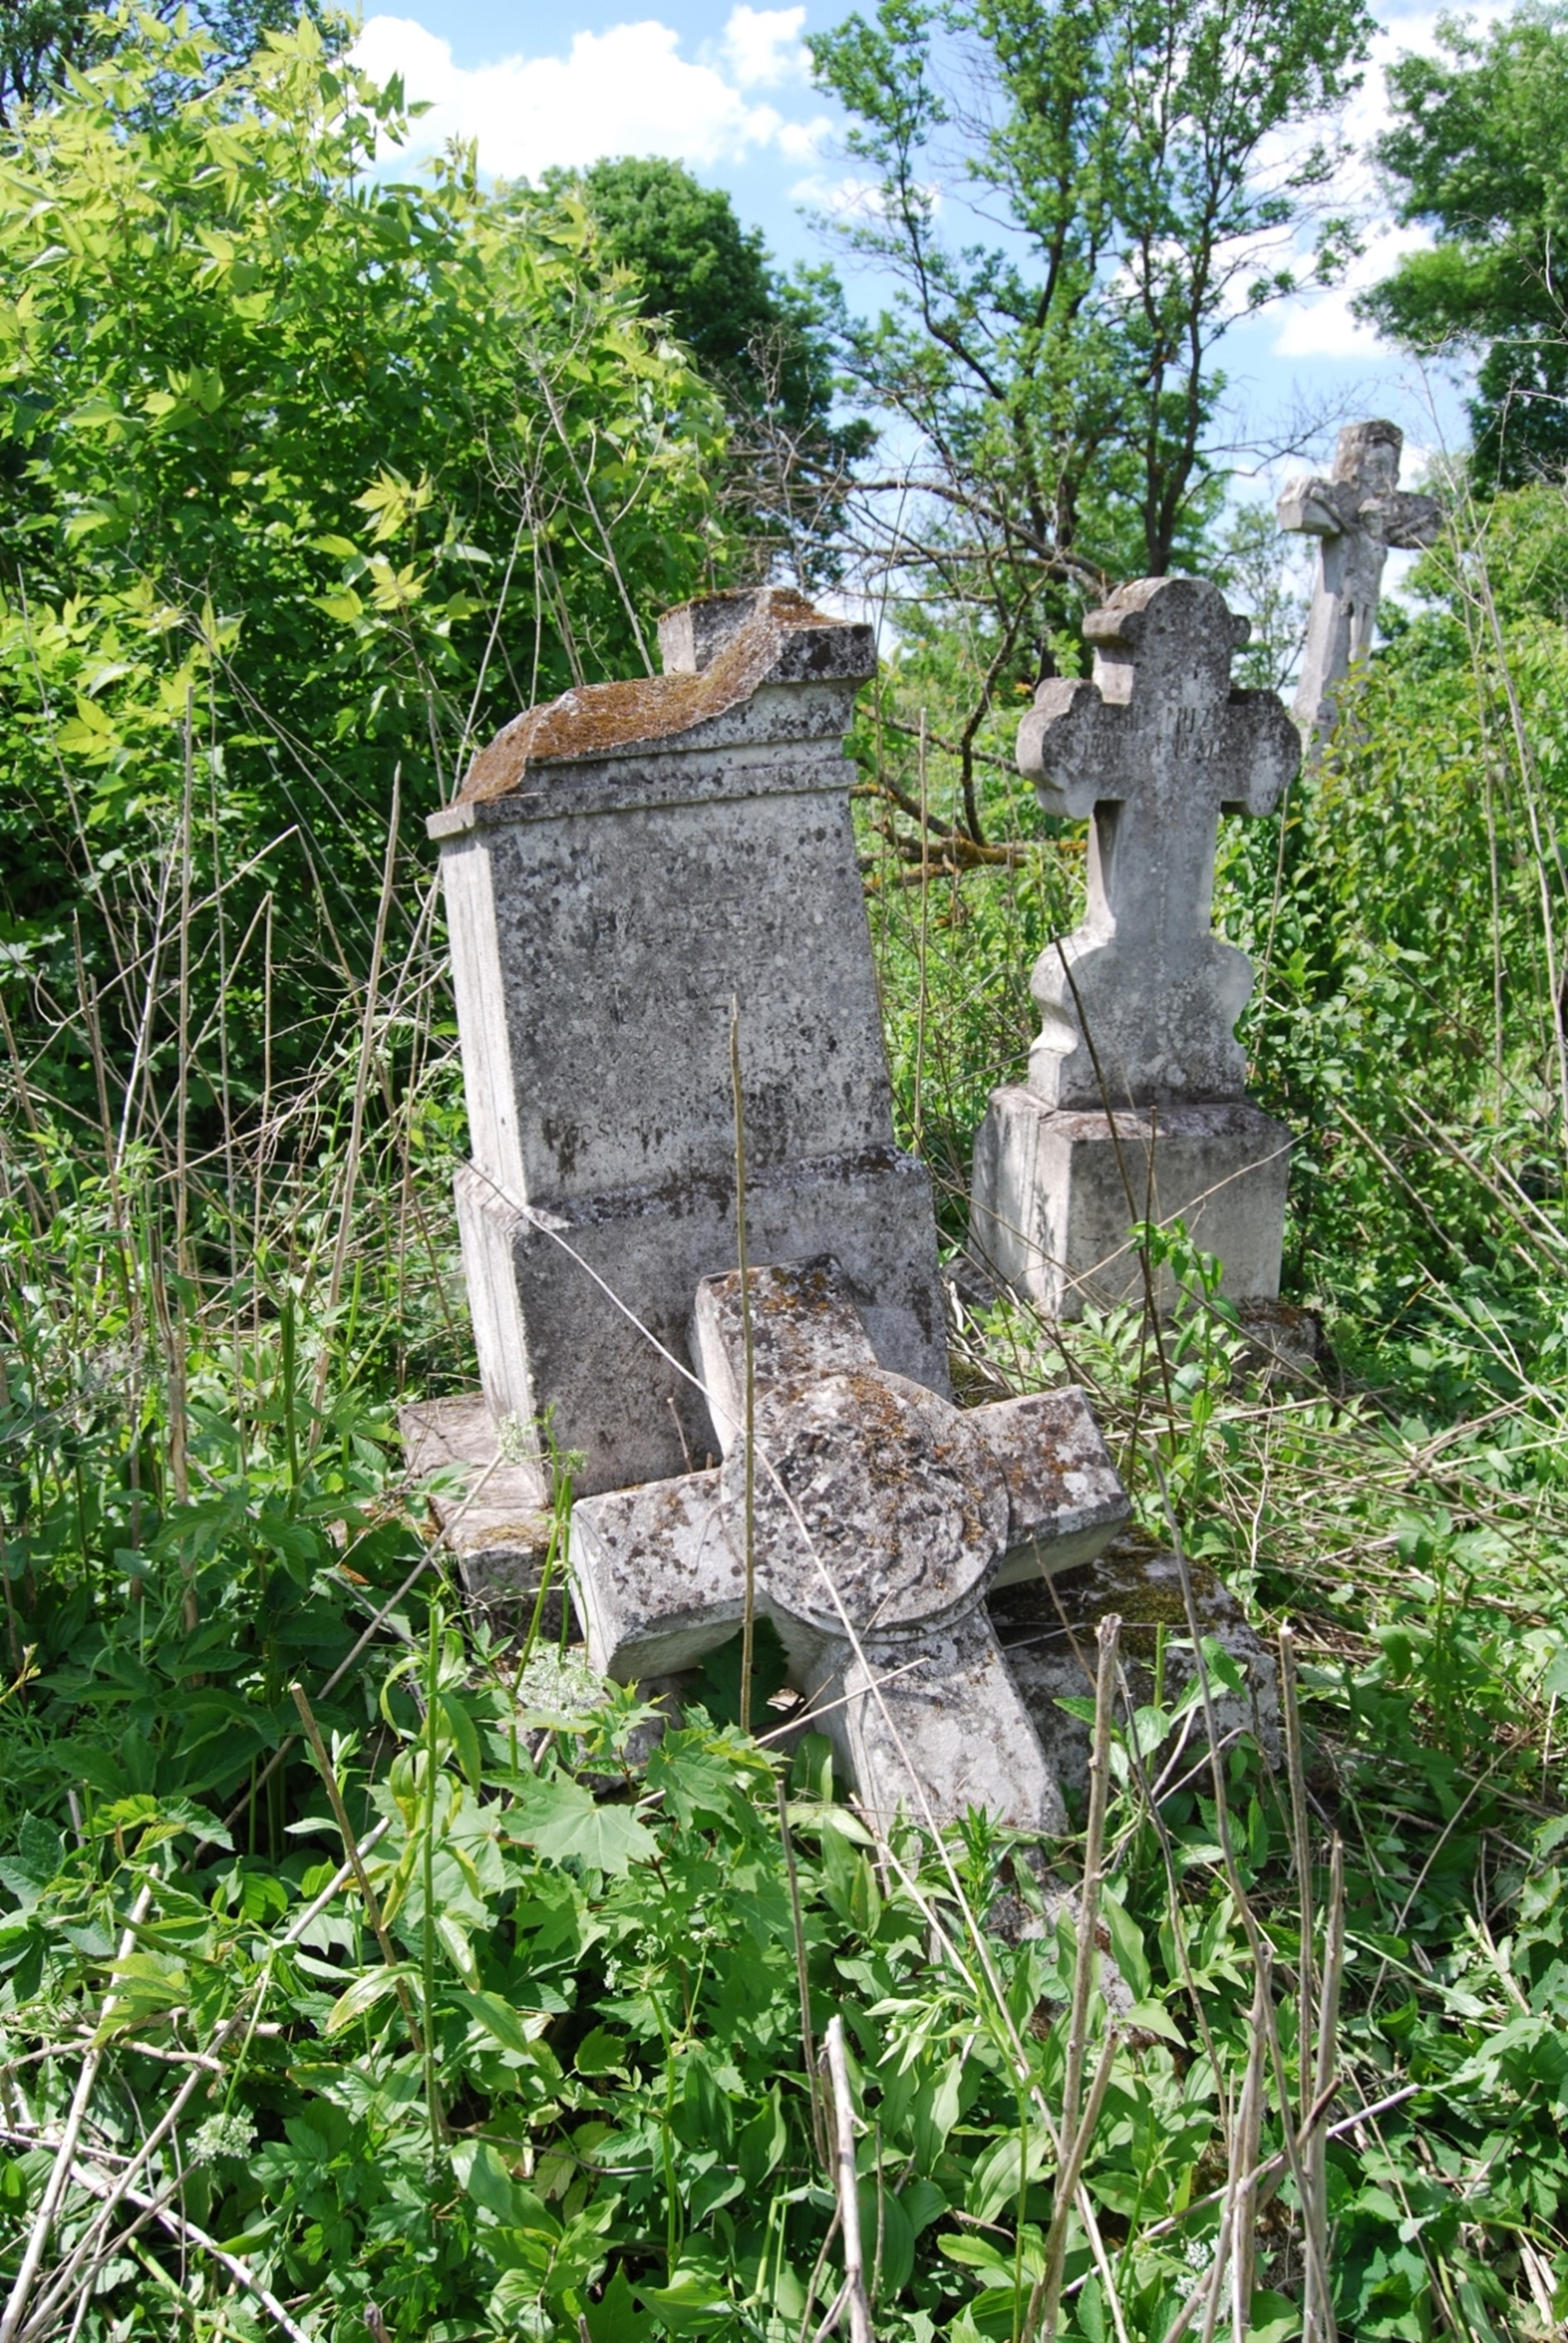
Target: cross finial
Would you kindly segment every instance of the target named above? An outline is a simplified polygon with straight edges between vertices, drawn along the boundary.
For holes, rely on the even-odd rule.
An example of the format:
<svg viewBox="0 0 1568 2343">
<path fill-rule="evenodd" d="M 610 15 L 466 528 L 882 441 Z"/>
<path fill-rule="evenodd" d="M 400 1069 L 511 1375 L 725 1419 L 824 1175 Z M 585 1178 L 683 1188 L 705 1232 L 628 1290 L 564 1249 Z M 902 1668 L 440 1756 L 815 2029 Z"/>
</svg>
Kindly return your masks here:
<svg viewBox="0 0 1568 2343">
<path fill-rule="evenodd" d="M 1030 1087 L 1054 1106 L 1093 1108 L 1240 1098 L 1246 1069 L 1231 1029 L 1251 990 L 1251 962 L 1210 930 L 1218 820 L 1221 812 L 1270 813 L 1300 761 L 1300 742 L 1276 694 L 1231 687 L 1230 661 L 1251 630 L 1209 582 L 1167 577 L 1123 586 L 1084 626 L 1095 652 L 1091 681 L 1046 681 L 1019 731 L 1018 761 L 1050 813 L 1091 817 L 1085 922 L 1040 960 L 1031 986 L 1045 1022 L 1030 1058 Z"/>
<path fill-rule="evenodd" d="M 1436 498 L 1397 489 L 1403 434 L 1391 422 L 1378 418 L 1342 428 L 1330 478 L 1302 477 L 1289 483 L 1278 500 L 1281 528 L 1318 539 L 1313 596 L 1300 685 L 1294 705 L 1295 719 L 1309 738 L 1327 736 L 1334 724 L 1338 690 L 1354 664 L 1371 654 L 1382 574 L 1389 549 L 1425 548 L 1434 542 L 1442 526 L 1442 508 Z"/>
<path fill-rule="evenodd" d="M 1081 1393 L 1063 1391 L 963 1411 L 879 1365 L 838 1262 L 826 1258 L 750 1272 L 757 1456 L 753 1546 L 758 1611 L 773 1621 L 791 1662 L 793 1681 L 819 1710 L 867 1807 L 890 1821 L 900 1805 L 944 1823 L 977 1805 L 1020 1829 L 1057 1830 L 1065 1821 L 1060 1793 L 982 1607 L 989 1587 L 1091 1560 L 1128 1516 L 1125 1494 Z M 726 1458 L 719 1469 L 578 1502 L 572 1514 L 572 1565 L 594 1664 L 624 1682 L 686 1669 L 738 1633 L 745 1585 L 742 1321 L 739 1274 L 707 1278 L 698 1289 L 693 1337 Z"/>
</svg>

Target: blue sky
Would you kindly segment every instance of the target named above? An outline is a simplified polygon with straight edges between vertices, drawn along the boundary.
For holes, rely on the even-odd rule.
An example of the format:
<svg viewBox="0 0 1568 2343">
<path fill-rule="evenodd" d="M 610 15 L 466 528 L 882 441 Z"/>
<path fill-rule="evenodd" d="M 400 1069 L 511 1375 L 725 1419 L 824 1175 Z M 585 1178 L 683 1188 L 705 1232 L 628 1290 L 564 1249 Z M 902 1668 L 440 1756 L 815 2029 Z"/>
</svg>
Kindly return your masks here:
<svg viewBox="0 0 1568 2343">
<path fill-rule="evenodd" d="M 482 168 L 499 176 L 530 177 L 551 164 L 583 165 L 604 154 L 659 153 L 681 159 L 704 180 L 729 188 L 743 222 L 760 226 L 774 254 L 784 262 L 821 257 L 829 246 L 806 215 L 854 203 L 854 170 L 842 153 L 842 116 L 811 84 L 801 34 L 828 28 L 848 12 L 852 0 L 797 0 L 797 5 L 754 6 L 743 0 L 406 0 L 397 13 L 367 13 L 359 47 L 363 62 L 378 75 L 402 70 L 410 96 L 434 102 L 417 134 L 427 148 L 455 134 L 477 139 Z M 1237 438 L 1265 436 L 1304 406 L 1336 420 L 1386 414 L 1406 431 L 1406 485 L 1419 473 L 1428 451 L 1463 435 L 1460 399 L 1453 383 L 1423 375 L 1352 317 L 1348 300 L 1358 284 L 1373 281 L 1421 233 L 1393 227 L 1370 170 L 1357 166 L 1333 197 L 1361 213 L 1368 249 L 1344 288 L 1289 300 L 1235 328 L 1223 345 Z M 1345 127 L 1362 147 L 1386 118 L 1382 67 L 1399 53 L 1433 45 L 1436 11 L 1385 0 L 1372 64 Z M 850 303 L 874 307 L 878 288 L 845 274 Z M 1494 0 L 1473 12 L 1483 22 L 1505 12 Z M 1271 491 L 1275 478 L 1261 476 L 1252 492 Z M 1330 452 L 1331 429 L 1314 453 Z"/>
</svg>

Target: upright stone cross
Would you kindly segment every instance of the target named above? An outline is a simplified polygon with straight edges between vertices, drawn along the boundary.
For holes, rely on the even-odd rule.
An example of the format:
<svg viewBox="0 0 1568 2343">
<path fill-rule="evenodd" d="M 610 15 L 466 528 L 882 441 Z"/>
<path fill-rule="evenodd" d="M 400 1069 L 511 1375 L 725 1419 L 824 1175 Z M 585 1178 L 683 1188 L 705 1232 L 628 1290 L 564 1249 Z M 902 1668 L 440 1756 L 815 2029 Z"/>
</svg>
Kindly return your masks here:
<svg viewBox="0 0 1568 2343">
<path fill-rule="evenodd" d="M 1376 418 L 1342 429 L 1330 478 L 1300 478 L 1288 484 L 1278 502 L 1280 526 L 1319 540 L 1313 596 L 1294 715 L 1308 739 L 1327 737 L 1335 721 L 1338 690 L 1353 666 L 1372 650 L 1383 568 L 1389 549 L 1425 548 L 1434 542 L 1442 523 L 1438 499 L 1397 489 L 1403 434 L 1392 423 Z"/>
<path fill-rule="evenodd" d="M 1245 1063 L 1232 1029 L 1252 987 L 1249 960 L 1211 931 L 1218 820 L 1221 812 L 1271 813 L 1299 762 L 1299 745 L 1276 695 L 1232 688 L 1229 664 L 1250 631 L 1207 581 L 1181 578 L 1141 580 L 1120 589 L 1085 624 L 1095 654 L 1092 681 L 1047 680 L 1019 732 L 1018 761 L 1050 813 L 1091 817 L 1087 912 L 1082 927 L 1040 959 L 1031 984 L 1045 1026 L 1030 1054 L 1030 1086 L 1051 1105 L 1094 1108 L 1240 1097 Z"/>
<path fill-rule="evenodd" d="M 1231 687 L 1230 661 L 1250 629 L 1206 580 L 1167 577 L 1125 585 L 1085 625 L 1095 655 L 1091 681 L 1046 680 L 1020 729 L 1018 759 L 1050 813 L 1090 818 L 1087 911 L 1081 927 L 1041 955 L 1030 985 L 1044 1021 L 1030 1054 L 1028 1085 L 997 1090 L 976 1141 L 971 1244 L 980 1265 L 1055 1317 L 1141 1292 L 1141 1272 L 1128 1233 L 1135 1220 L 1183 1217 L 1197 1242 L 1225 1262 L 1225 1291 L 1238 1302 L 1278 1294 L 1290 1134 L 1244 1101 L 1245 1059 L 1232 1029 L 1251 989 L 1251 963 L 1210 927 L 1220 814 L 1271 812 L 1301 759 L 1300 739 L 1277 694 Z"/>
<path fill-rule="evenodd" d="M 757 1611 L 775 1623 L 798 1685 L 816 1707 L 866 1805 L 888 1821 L 900 1805 L 944 1823 L 978 1805 L 1017 1827 L 1057 1832 L 1066 1822 L 1060 1795 L 983 1608 L 990 1588 L 1090 1561 L 1129 1515 L 1125 1494 L 1082 1394 L 1070 1390 L 960 1411 L 929 1389 L 880 1367 L 837 1262 L 826 1258 L 749 1272 L 755 1392 L 754 1561 Z M 740 1630 L 745 1599 L 744 1332 L 738 1272 L 699 1284 L 692 1342 L 725 1454 L 719 1468 L 578 1502 L 571 1519 L 574 1584 L 594 1665 L 625 1682 L 687 1669 Z"/>
</svg>

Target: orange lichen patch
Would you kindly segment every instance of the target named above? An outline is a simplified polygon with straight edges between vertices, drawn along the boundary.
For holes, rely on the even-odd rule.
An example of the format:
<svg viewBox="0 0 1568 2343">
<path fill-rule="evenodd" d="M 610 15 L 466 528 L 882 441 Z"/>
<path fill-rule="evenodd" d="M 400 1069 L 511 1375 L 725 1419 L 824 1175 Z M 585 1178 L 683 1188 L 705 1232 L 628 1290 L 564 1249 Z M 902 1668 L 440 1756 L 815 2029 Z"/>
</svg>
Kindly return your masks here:
<svg viewBox="0 0 1568 2343">
<path fill-rule="evenodd" d="M 599 757 L 645 742 L 668 739 L 689 731 L 749 699 L 773 671 L 792 632 L 815 629 L 829 637 L 841 627 L 793 591 L 774 590 L 761 613 L 738 630 L 705 669 L 575 689 L 513 719 L 475 759 L 458 794 L 458 802 L 489 802 L 516 790 L 531 765 Z"/>
</svg>

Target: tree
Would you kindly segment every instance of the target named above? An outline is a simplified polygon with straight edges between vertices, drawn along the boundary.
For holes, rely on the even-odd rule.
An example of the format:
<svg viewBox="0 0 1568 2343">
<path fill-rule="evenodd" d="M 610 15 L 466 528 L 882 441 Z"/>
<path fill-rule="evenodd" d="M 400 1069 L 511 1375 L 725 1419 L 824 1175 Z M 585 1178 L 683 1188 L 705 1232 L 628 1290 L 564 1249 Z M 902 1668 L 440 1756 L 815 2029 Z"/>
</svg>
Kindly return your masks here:
<svg viewBox="0 0 1568 2343">
<path fill-rule="evenodd" d="M 39 105 L 71 69 L 84 70 L 108 55 L 126 28 L 126 19 L 106 13 L 96 0 L 5 0 L 0 14 L 0 127 L 10 127 L 19 107 Z M 188 25 L 209 44 L 203 61 L 206 78 L 216 79 L 251 57 L 267 32 L 286 30 L 303 11 L 320 25 L 329 18 L 326 0 L 153 0 L 151 15 L 168 25 L 183 12 Z M 338 18 L 342 43 L 349 34 L 348 19 Z"/>
<path fill-rule="evenodd" d="M 732 425 L 726 504 L 734 523 L 751 541 L 758 567 L 781 562 L 809 584 L 829 569 L 849 468 L 869 450 L 876 434 L 866 419 L 835 419 L 836 381 L 832 327 L 841 319 L 841 295 L 829 269 L 785 276 L 773 267 L 759 230 L 742 228 L 727 191 L 707 187 L 678 164 L 654 157 L 601 159 L 576 178 L 552 174 L 556 188 L 578 187 L 598 226 L 606 250 L 637 281 L 643 315 L 666 323 L 722 396 Z"/>
<path fill-rule="evenodd" d="M 1483 35 L 1451 18 L 1441 25 L 1442 55 L 1402 57 L 1387 75 L 1396 124 L 1377 142 L 1377 160 L 1398 193 L 1400 220 L 1432 226 L 1435 248 L 1412 253 L 1357 305 L 1361 312 L 1414 351 L 1429 355 L 1452 349 L 1480 357 L 1471 407 L 1476 488 L 1494 488 L 1568 471 L 1568 300 L 1563 275 L 1564 234 L 1568 229 L 1568 10 L 1528 4 Z"/>
<path fill-rule="evenodd" d="M 1222 386 L 1211 353 L 1236 315 L 1292 288 L 1292 251 L 1334 169 L 1335 148 L 1308 129 L 1352 90 L 1372 25 L 1362 0 L 883 0 L 871 19 L 858 15 L 810 44 L 818 75 L 853 116 L 849 149 L 872 183 L 861 213 L 843 232 L 849 246 L 899 279 L 894 308 L 849 337 L 849 358 L 869 407 L 899 418 L 921 450 L 910 478 L 946 511 L 945 524 L 894 528 L 886 557 L 932 573 L 948 597 L 988 606 L 1001 641 L 1036 622 L 1020 617 L 1020 568 L 1091 593 L 1108 577 L 1161 572 L 1190 549 L 1213 503 L 1206 445 Z M 982 240 L 961 244 L 946 223 L 966 206 Z M 1332 223 L 1321 223 L 1320 266 L 1331 268 L 1341 245 Z"/>
<path fill-rule="evenodd" d="M 371 947 L 393 800 L 428 860 L 418 822 L 454 789 L 474 740 L 533 699 L 652 664 L 651 615 L 695 588 L 722 548 L 707 483 L 721 440 L 718 402 L 598 267 L 581 209 L 484 189 L 463 157 L 421 186 L 402 186 L 368 167 L 400 125 L 401 99 L 330 55 L 307 18 L 212 88 L 196 42 L 146 18 L 0 147 L 0 977 L 11 984 L 14 1025 L 76 996 L 76 920 L 110 1052 L 166 1068 L 176 1037 L 140 1030 L 136 969 L 169 919 L 169 880 L 206 909 L 192 976 L 194 1016 L 266 898 L 275 1071 L 307 1061 Z M 260 1011 L 224 1076 L 243 1098 L 263 1058 Z M 389 906 L 393 940 L 420 917 L 412 883 Z"/>
</svg>

